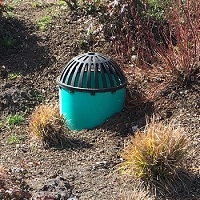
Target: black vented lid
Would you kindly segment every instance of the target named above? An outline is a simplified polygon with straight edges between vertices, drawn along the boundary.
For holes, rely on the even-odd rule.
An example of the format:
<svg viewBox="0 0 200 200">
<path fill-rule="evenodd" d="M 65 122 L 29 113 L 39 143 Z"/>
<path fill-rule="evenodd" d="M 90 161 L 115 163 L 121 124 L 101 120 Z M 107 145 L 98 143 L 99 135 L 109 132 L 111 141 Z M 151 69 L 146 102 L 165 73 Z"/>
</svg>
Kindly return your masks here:
<svg viewBox="0 0 200 200">
<path fill-rule="evenodd" d="M 69 89 L 72 91 L 80 90 L 78 91 L 87 91 L 92 93 L 108 91 L 114 92 L 119 89 L 126 87 L 127 83 L 127 79 L 126 79 L 117 63 L 102 54 L 90 52 L 75 57 L 69 61 L 58 78 L 57 81 L 60 86 Z"/>
</svg>

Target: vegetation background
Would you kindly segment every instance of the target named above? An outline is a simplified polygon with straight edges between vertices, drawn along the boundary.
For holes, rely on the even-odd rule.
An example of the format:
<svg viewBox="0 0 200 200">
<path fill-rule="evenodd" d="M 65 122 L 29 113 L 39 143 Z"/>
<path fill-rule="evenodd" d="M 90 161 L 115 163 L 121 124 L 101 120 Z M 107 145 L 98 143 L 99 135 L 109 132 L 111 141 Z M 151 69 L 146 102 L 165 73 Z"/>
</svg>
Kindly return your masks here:
<svg viewBox="0 0 200 200">
<path fill-rule="evenodd" d="M 200 14 L 200 2 L 193 0 L 180 1 L 176 0 L 167 1 L 155 0 L 116 0 L 112 1 L 102 0 L 51 0 L 47 1 L 13 0 L 0 1 L 0 142 L 0 199 L 132 199 L 174 199 L 196 200 L 200 199 L 199 155 L 200 111 Z M 84 130 L 77 132 L 68 130 L 56 107 L 58 103 L 58 88 L 56 79 L 65 65 L 73 56 L 90 51 L 99 52 L 110 57 L 119 63 L 128 80 L 126 102 L 123 111 L 113 116 L 100 126 L 92 130 Z"/>
</svg>

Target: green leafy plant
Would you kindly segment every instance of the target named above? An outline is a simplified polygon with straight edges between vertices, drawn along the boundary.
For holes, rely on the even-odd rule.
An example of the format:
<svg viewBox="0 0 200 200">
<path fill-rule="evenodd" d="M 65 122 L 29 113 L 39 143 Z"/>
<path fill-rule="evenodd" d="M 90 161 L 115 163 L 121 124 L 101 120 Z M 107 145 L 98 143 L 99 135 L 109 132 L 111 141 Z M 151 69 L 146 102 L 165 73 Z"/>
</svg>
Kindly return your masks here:
<svg viewBox="0 0 200 200">
<path fill-rule="evenodd" d="M 10 144 L 17 144 L 21 143 L 20 137 L 16 135 L 12 135 L 10 136 L 9 136 L 7 141 L 9 145 Z"/>
<path fill-rule="evenodd" d="M 13 17 L 14 15 L 14 9 L 15 9 L 14 5 L 10 4 L 4 7 L 4 9 L 3 16 L 8 17 Z"/>
<path fill-rule="evenodd" d="M 87 40 L 83 39 L 79 41 L 81 42 L 79 44 L 81 49 L 85 49 L 88 45 L 88 44 Z"/>
<path fill-rule="evenodd" d="M 23 1 L 24 0 L 12 0 L 10 3 L 13 5 L 19 4 L 19 3 Z"/>
<path fill-rule="evenodd" d="M 44 16 L 42 17 L 41 17 L 37 20 L 37 24 L 40 30 L 43 31 L 49 26 L 50 23 L 51 25 L 52 21 L 52 17 L 50 16 Z"/>
<path fill-rule="evenodd" d="M 17 73 L 10 73 L 8 76 L 10 80 L 14 80 L 17 79 L 21 77 L 21 74 Z"/>
<path fill-rule="evenodd" d="M 33 2 L 31 3 L 32 7 L 34 7 L 38 8 L 43 6 L 44 5 L 40 2 Z"/>
<path fill-rule="evenodd" d="M 66 6 L 67 5 L 66 1 L 62 0 L 60 0 L 60 2 L 59 0 L 57 4 L 60 6 Z"/>
<path fill-rule="evenodd" d="M 154 118 L 151 123 L 147 124 L 144 132 L 138 131 L 136 133 L 121 155 L 124 161 L 120 166 L 122 172 L 130 174 L 137 177 L 152 181 L 157 180 L 163 180 L 176 176 L 179 171 L 184 168 L 184 163 L 186 160 L 188 155 L 189 145 L 186 135 L 184 135 L 182 128 L 178 127 L 175 128 L 175 125 L 171 123 L 165 126 L 162 122 L 157 122 Z"/>
<path fill-rule="evenodd" d="M 3 121 L 0 121 L 0 127 L 1 129 L 4 125 Z"/>
<path fill-rule="evenodd" d="M 5 124 L 9 126 L 10 127 L 12 127 L 16 125 L 20 125 L 21 123 L 25 121 L 25 119 L 23 115 L 21 114 L 15 113 L 17 114 L 11 115 L 10 114 L 7 118 L 6 116 L 5 123 Z"/>
<path fill-rule="evenodd" d="M 61 116 L 60 115 L 58 107 L 54 105 L 41 105 L 33 112 L 30 118 L 29 128 L 31 136 L 32 136 L 33 140 L 35 139 L 41 141 L 43 145 L 48 147 L 55 146 L 63 146 L 63 145 L 67 140 L 66 134 L 67 132 L 66 123 L 63 117 Z"/>
</svg>

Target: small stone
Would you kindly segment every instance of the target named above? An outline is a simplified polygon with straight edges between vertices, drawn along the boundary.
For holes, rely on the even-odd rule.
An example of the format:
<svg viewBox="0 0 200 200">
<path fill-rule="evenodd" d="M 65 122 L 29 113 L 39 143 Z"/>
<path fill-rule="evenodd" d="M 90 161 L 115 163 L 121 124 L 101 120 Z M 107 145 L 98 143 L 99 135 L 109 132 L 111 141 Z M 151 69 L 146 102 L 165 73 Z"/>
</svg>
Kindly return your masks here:
<svg viewBox="0 0 200 200">
<path fill-rule="evenodd" d="M 75 197 L 71 197 L 66 200 L 77 200 L 79 199 Z"/>
<path fill-rule="evenodd" d="M 138 126 L 139 125 L 136 125 L 131 127 L 133 132 L 135 132 L 137 130 Z"/>
</svg>

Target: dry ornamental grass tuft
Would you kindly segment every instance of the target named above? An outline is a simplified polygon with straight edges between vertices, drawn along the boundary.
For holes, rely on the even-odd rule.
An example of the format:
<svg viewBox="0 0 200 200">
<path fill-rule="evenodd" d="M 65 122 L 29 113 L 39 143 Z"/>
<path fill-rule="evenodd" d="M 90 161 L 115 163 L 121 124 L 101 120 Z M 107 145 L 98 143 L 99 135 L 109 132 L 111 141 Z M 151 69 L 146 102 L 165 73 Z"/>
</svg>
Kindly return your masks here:
<svg viewBox="0 0 200 200">
<path fill-rule="evenodd" d="M 187 158 L 189 146 L 189 143 L 186 137 L 183 133 L 183 129 L 179 127 L 175 127 L 173 123 L 165 125 L 161 122 L 156 122 L 154 118 L 151 123 L 146 126 L 144 133 L 139 131 L 136 133 L 135 137 L 132 137 L 131 141 L 125 149 L 121 156 L 125 161 L 120 165 L 120 169 L 124 172 L 146 180 L 164 180 L 168 178 L 177 174 L 183 167 L 184 162 Z"/>
<path fill-rule="evenodd" d="M 124 191 L 124 188 L 123 191 L 120 191 L 119 200 L 155 200 L 154 196 L 150 193 L 149 188 L 145 186 L 142 182 L 138 181 L 137 181 L 133 183 L 134 187 L 129 191 Z"/>
<path fill-rule="evenodd" d="M 42 145 L 50 147 L 53 146 L 62 146 L 63 148 L 64 143 L 67 142 L 67 134 L 66 134 L 68 130 L 66 126 L 66 122 L 62 116 L 60 116 L 59 109 L 57 106 L 53 105 L 40 105 L 32 114 L 30 120 L 29 127 L 30 133 L 33 139 L 38 139 L 44 144 Z"/>
</svg>

